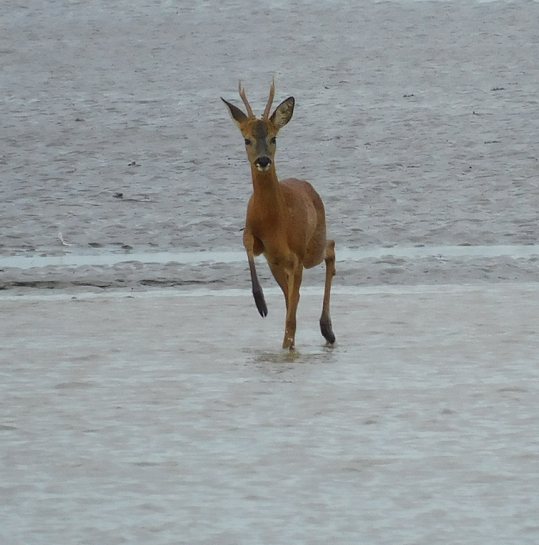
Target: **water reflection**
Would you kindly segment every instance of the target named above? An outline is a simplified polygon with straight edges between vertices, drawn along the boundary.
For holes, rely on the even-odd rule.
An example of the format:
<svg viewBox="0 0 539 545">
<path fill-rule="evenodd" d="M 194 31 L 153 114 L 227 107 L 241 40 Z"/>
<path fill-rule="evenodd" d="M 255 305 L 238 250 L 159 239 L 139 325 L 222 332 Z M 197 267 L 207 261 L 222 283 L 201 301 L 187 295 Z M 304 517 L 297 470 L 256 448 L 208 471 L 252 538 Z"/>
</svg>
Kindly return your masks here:
<svg viewBox="0 0 539 545">
<path fill-rule="evenodd" d="M 254 351 L 252 358 L 253 363 L 259 367 L 263 367 L 275 374 L 280 374 L 301 365 L 326 364 L 332 363 L 334 359 L 335 348 L 326 346 L 322 346 L 318 352 L 305 352 L 300 349 L 291 351 L 282 349 L 273 351 Z"/>
</svg>

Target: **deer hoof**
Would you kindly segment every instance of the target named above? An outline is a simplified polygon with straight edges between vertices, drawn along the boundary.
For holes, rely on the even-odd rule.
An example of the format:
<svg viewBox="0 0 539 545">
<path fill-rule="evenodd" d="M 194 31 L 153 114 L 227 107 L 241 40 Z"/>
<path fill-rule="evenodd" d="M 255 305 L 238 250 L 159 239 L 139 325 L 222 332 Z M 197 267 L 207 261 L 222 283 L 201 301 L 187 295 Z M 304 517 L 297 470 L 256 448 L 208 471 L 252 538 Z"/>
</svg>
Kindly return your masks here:
<svg viewBox="0 0 539 545">
<path fill-rule="evenodd" d="M 255 303 L 259 312 L 262 317 L 266 317 L 268 313 L 268 311 L 264 296 L 262 292 L 253 292 L 254 300 L 255 298 Z"/>
<path fill-rule="evenodd" d="M 286 349 L 290 351 L 294 351 L 295 349 L 295 342 L 294 338 L 286 336 L 285 337 L 285 338 L 282 345 L 283 349 Z"/>
<path fill-rule="evenodd" d="M 333 332 L 332 327 L 331 318 L 323 316 L 320 320 L 320 324 L 321 332 L 323 336 L 329 344 L 334 344 L 336 339 L 336 338 Z"/>
</svg>

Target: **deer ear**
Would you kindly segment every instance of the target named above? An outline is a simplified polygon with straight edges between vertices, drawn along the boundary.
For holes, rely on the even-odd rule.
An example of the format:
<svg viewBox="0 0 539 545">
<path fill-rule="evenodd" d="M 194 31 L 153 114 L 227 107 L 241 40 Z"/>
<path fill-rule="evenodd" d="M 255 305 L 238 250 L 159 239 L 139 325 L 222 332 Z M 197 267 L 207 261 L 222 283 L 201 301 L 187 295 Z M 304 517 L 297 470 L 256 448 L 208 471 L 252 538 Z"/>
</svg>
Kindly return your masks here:
<svg viewBox="0 0 539 545">
<path fill-rule="evenodd" d="M 227 107 L 232 118 L 238 127 L 248 119 L 247 115 L 243 113 L 240 109 L 222 98 L 221 99 Z"/>
<path fill-rule="evenodd" d="M 293 113 L 294 109 L 295 101 L 294 97 L 289 97 L 280 104 L 275 110 L 273 114 L 270 119 L 278 131 L 287 124 L 291 120 Z"/>
</svg>

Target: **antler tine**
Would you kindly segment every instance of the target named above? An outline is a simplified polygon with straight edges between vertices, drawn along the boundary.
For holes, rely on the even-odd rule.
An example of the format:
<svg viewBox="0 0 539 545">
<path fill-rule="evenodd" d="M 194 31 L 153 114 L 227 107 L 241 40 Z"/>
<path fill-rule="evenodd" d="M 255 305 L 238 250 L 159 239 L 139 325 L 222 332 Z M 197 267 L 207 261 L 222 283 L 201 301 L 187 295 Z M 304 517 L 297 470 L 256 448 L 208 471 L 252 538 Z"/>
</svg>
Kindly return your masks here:
<svg viewBox="0 0 539 545">
<path fill-rule="evenodd" d="M 246 96 L 245 90 L 242 84 L 242 80 L 239 80 L 239 93 L 242 100 L 247 110 L 247 114 L 249 118 L 255 118 L 255 116 L 249 103 Z"/>
<path fill-rule="evenodd" d="M 269 119 L 271 108 L 273 101 L 275 93 L 275 82 L 273 77 L 272 82 L 270 89 L 270 92 L 267 105 L 266 106 L 263 117 L 265 120 Z"/>
</svg>

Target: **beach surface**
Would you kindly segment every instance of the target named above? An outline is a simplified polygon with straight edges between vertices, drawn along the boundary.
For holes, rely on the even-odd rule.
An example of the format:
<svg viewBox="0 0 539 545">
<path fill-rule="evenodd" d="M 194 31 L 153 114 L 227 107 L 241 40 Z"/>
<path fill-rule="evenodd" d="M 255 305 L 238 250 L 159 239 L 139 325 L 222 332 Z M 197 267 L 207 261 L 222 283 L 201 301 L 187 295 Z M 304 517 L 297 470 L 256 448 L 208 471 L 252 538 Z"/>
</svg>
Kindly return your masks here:
<svg viewBox="0 0 539 545">
<path fill-rule="evenodd" d="M 280 350 L 284 305 L 278 292 L 268 293 L 269 317 L 260 319 L 248 292 L 220 290 L 185 294 L 153 291 L 129 297 L 105 295 L 13 297 L 2 301 L 3 314 L 10 317 L 2 336 L 0 509 L 2 542 L 11 544 L 94 543 L 210 544 L 329 543 L 406 543 L 535 544 L 539 535 L 539 443 L 536 423 L 539 417 L 538 321 L 539 289 L 536 284 L 499 284 L 486 287 L 378 288 L 335 292 L 333 310 L 337 347 L 325 348 L 317 326 L 322 296 L 307 290 L 301 301 L 296 353 Z"/>
<path fill-rule="evenodd" d="M 2 122 L 0 181 L 0 542 L 11 545 L 88 544 L 407 544 L 536 545 L 539 541 L 539 445 L 538 422 L 539 284 L 538 99 L 539 3 L 527 0 L 485 2 L 278 0 L 264 2 L 53 0 L 40 6 L 5 0 L 0 15 L 0 110 Z M 262 258 L 257 265 L 271 312 L 263 321 L 254 307 L 241 239 L 251 182 L 242 139 L 219 98 L 241 104 L 236 88 L 241 77 L 255 112 L 262 113 L 273 76 L 277 87 L 275 105 L 292 94 L 297 101 L 293 119 L 279 135 L 276 163 L 279 176 L 309 179 L 325 201 L 329 235 L 336 240 L 337 266 L 331 311 L 338 345 L 325 348 L 318 326 L 324 277 L 323 266 L 305 272 L 298 318 L 297 353 L 281 351 L 285 305 Z"/>
</svg>

